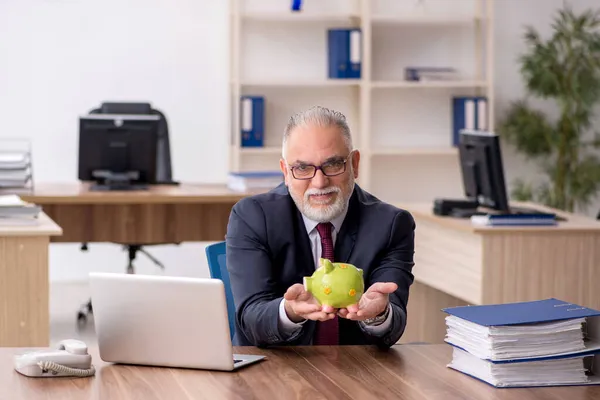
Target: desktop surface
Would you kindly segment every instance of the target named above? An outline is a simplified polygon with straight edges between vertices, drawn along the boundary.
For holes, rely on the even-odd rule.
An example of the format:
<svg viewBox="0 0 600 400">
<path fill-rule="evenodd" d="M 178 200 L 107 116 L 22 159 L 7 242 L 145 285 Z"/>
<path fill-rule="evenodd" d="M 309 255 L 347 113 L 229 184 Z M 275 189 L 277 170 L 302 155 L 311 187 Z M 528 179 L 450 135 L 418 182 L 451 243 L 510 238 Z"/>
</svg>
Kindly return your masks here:
<svg viewBox="0 0 600 400">
<path fill-rule="evenodd" d="M 567 231 L 578 232 L 600 232 L 600 221 L 594 219 L 583 215 L 569 213 L 554 209 L 538 204 L 523 202 L 511 202 L 511 208 L 518 210 L 537 210 L 543 212 L 555 213 L 558 217 L 558 224 L 554 226 L 527 226 L 523 225 L 507 226 L 489 226 L 473 225 L 469 218 L 463 218 L 451 216 L 441 216 L 433 214 L 433 207 L 431 203 L 396 203 L 395 205 L 411 212 L 413 216 L 444 225 L 449 228 L 472 232 L 490 233 L 504 231 L 541 231 L 554 232 L 559 231 L 563 232 Z"/>
<path fill-rule="evenodd" d="M 140 204 L 147 203 L 193 203 L 204 202 L 208 203 L 215 202 L 236 202 L 250 194 L 263 192 L 265 191 L 245 192 L 239 192 L 231 190 L 224 184 L 181 183 L 180 185 L 149 185 L 147 190 L 107 191 L 97 191 L 91 190 L 91 182 L 75 182 L 71 183 L 45 183 L 37 184 L 32 192 L 18 193 L 24 200 L 40 204 L 109 204 L 132 203 Z"/>
<path fill-rule="evenodd" d="M 65 400 L 78 399 L 108 399 L 115 400 L 136 398 L 153 399 L 238 398 L 284 399 L 290 398 L 375 399 L 400 398 L 410 400 L 487 399 L 527 400 L 548 398 L 576 400 L 600 398 L 600 386 L 496 389 L 482 382 L 446 367 L 451 358 L 451 348 L 448 344 L 432 345 L 414 345 L 395 345 L 388 351 L 382 351 L 373 346 L 351 346 L 329 347 L 325 346 L 287 347 L 265 349 L 242 347 L 233 349 L 241 353 L 267 355 L 267 360 L 234 372 L 194 370 L 109 364 L 101 361 L 95 348 L 89 348 L 97 371 L 95 376 L 90 378 L 29 378 L 21 375 L 13 369 L 13 356 L 22 353 L 24 349 L 0 348 L 0 400 L 32 400 L 54 398 Z"/>
</svg>

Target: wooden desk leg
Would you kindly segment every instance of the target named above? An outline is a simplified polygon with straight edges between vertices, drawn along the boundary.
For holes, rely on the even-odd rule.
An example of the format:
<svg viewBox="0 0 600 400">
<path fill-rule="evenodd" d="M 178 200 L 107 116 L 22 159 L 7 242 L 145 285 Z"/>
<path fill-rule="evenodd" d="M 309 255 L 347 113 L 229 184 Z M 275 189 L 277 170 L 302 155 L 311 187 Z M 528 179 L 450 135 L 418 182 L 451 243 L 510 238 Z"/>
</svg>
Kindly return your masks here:
<svg viewBox="0 0 600 400">
<path fill-rule="evenodd" d="M 49 237 L 14 237 L 0 237 L 0 347 L 44 347 L 49 345 L 49 283 L 48 260 Z"/>
</svg>

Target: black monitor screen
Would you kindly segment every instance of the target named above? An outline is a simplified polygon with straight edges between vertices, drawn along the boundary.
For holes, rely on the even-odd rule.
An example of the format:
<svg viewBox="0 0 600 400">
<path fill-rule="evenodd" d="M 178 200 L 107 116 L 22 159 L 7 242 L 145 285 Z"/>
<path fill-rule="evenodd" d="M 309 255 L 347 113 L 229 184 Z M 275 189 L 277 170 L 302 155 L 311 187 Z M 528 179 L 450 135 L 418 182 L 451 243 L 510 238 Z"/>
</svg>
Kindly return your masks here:
<svg viewBox="0 0 600 400">
<path fill-rule="evenodd" d="M 78 175 L 80 180 L 100 182 L 126 176 L 129 183 L 151 184 L 156 182 L 158 130 L 160 118 L 155 115 L 126 115 L 104 114 L 92 114 L 80 117 L 79 136 L 79 162 Z"/>
<path fill-rule="evenodd" d="M 504 172 L 499 139 L 496 134 L 480 131 L 462 131 L 460 135 L 459 149 L 461 170 L 465 195 L 469 199 L 478 201 L 481 206 L 509 213 L 509 208 L 505 185 Z"/>
</svg>

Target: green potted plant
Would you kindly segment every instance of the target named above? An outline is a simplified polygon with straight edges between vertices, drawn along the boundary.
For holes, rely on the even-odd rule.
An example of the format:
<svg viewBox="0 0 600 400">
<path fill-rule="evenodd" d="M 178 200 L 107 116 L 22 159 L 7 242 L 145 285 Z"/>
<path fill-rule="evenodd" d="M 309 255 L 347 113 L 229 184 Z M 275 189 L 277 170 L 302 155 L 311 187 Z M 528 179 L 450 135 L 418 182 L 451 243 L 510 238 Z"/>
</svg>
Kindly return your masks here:
<svg viewBox="0 0 600 400">
<path fill-rule="evenodd" d="M 600 159 L 597 151 L 600 146 L 600 123 L 593 124 L 594 108 L 600 103 L 600 14 L 596 11 L 588 10 L 578 15 L 566 7 L 557 12 L 552 25 L 552 35 L 546 40 L 532 27 L 526 27 L 524 38 L 527 50 L 519 59 L 520 71 L 524 80 L 528 96 L 510 104 L 507 114 L 498 124 L 498 133 L 528 159 L 537 161 L 545 175 L 542 182 L 528 183 L 521 179 L 516 179 L 511 195 L 517 201 L 534 201 L 553 207 L 571 212 L 577 209 L 585 209 L 596 196 L 600 188 Z M 529 96 L 545 100 L 553 100 L 558 108 L 556 115 L 549 116 L 528 103 Z"/>
</svg>

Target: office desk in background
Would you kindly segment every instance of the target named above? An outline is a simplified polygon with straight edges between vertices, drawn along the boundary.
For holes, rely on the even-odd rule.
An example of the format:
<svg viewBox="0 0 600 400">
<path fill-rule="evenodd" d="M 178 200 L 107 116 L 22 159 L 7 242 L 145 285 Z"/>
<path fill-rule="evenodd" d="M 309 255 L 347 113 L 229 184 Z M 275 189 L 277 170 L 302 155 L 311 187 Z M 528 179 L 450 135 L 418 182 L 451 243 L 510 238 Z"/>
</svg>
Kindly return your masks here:
<svg viewBox="0 0 600 400">
<path fill-rule="evenodd" d="M 430 204 L 398 204 L 412 213 L 416 221 L 415 282 L 411 289 L 408 307 L 408 324 L 400 343 L 415 342 L 442 343 L 445 335 L 444 313 L 439 310 L 451 306 L 534 300 L 553 297 L 594 308 L 600 308 L 600 291 L 595 290 L 595 283 L 600 281 L 600 221 L 574 214 L 562 213 L 568 220 L 555 227 L 473 227 L 469 220 L 433 216 Z M 225 185 L 183 184 L 179 186 L 157 186 L 146 192 L 90 192 L 86 184 L 47 184 L 37 185 L 33 195 L 21 195 L 23 199 L 42 205 L 44 210 L 63 230 L 63 235 L 51 238 L 56 242 L 112 242 L 137 244 L 174 243 L 192 241 L 223 241 L 230 212 L 235 202 L 253 193 L 239 193 L 228 190 Z M 545 209 L 537 205 L 528 205 L 535 208 Z"/>
<path fill-rule="evenodd" d="M 37 226 L 0 226 L 0 346 L 47 346 L 49 341 L 49 309 L 48 250 L 50 238 L 62 234 L 62 229 L 43 213 L 39 216 L 40 222 Z"/>
<path fill-rule="evenodd" d="M 73 184 L 37 184 L 33 194 L 20 194 L 23 199 L 43 206 L 43 210 L 63 229 L 63 236 L 53 238 L 53 242 L 111 242 L 133 244 L 153 244 L 224 240 L 228 220 L 231 209 L 235 203 L 249 194 L 231 191 L 224 185 L 182 184 L 177 186 L 167 185 L 152 186 L 148 191 L 114 192 L 90 192 L 88 184 L 73 183 Z"/>
<path fill-rule="evenodd" d="M 147 400 L 170 399 L 285 399 L 299 398 L 320 399 L 393 399 L 416 400 L 481 399 L 489 400 L 500 399 L 510 400 L 559 399 L 579 400 L 600 398 L 600 387 L 588 386 L 571 387 L 498 389 L 446 367 L 451 357 L 450 345 L 396 345 L 386 352 L 368 346 L 328 347 L 320 346 L 279 348 L 266 350 L 249 347 L 236 348 L 238 352 L 267 355 L 266 360 L 235 372 L 220 372 L 107 364 L 100 361 L 97 351 L 91 350 L 93 362 L 97 369 L 96 376 L 89 378 L 26 378 L 13 370 L 12 356 L 20 351 L 14 349 L 0 349 L 0 400 L 74 399 L 142 399 Z"/>
<path fill-rule="evenodd" d="M 47 346 L 50 340 L 49 315 L 48 242 L 111 242 L 129 244 L 153 244 L 224 240 L 229 214 L 233 205 L 246 195 L 228 190 L 225 185 L 201 185 L 157 186 L 142 192 L 90 192 L 87 184 L 37 184 L 33 194 L 18 193 L 22 199 L 43 206 L 42 225 L 34 227 L 0 227 L 0 347 L 29 346 Z"/>
<path fill-rule="evenodd" d="M 470 220 L 436 216 L 432 212 L 430 204 L 408 204 L 402 206 L 411 212 L 416 222 L 415 265 L 414 271 L 415 282 L 410 291 L 407 328 L 400 342 L 421 341 L 432 343 L 442 343 L 446 332 L 444 307 L 501 303 L 535 300 L 554 297 L 588 307 L 600 309 L 600 290 L 596 287 L 600 279 L 600 221 L 580 215 L 561 212 L 534 204 L 514 204 L 519 206 L 554 212 L 568 219 L 557 226 L 525 226 L 503 227 L 472 226 Z"/>
</svg>

